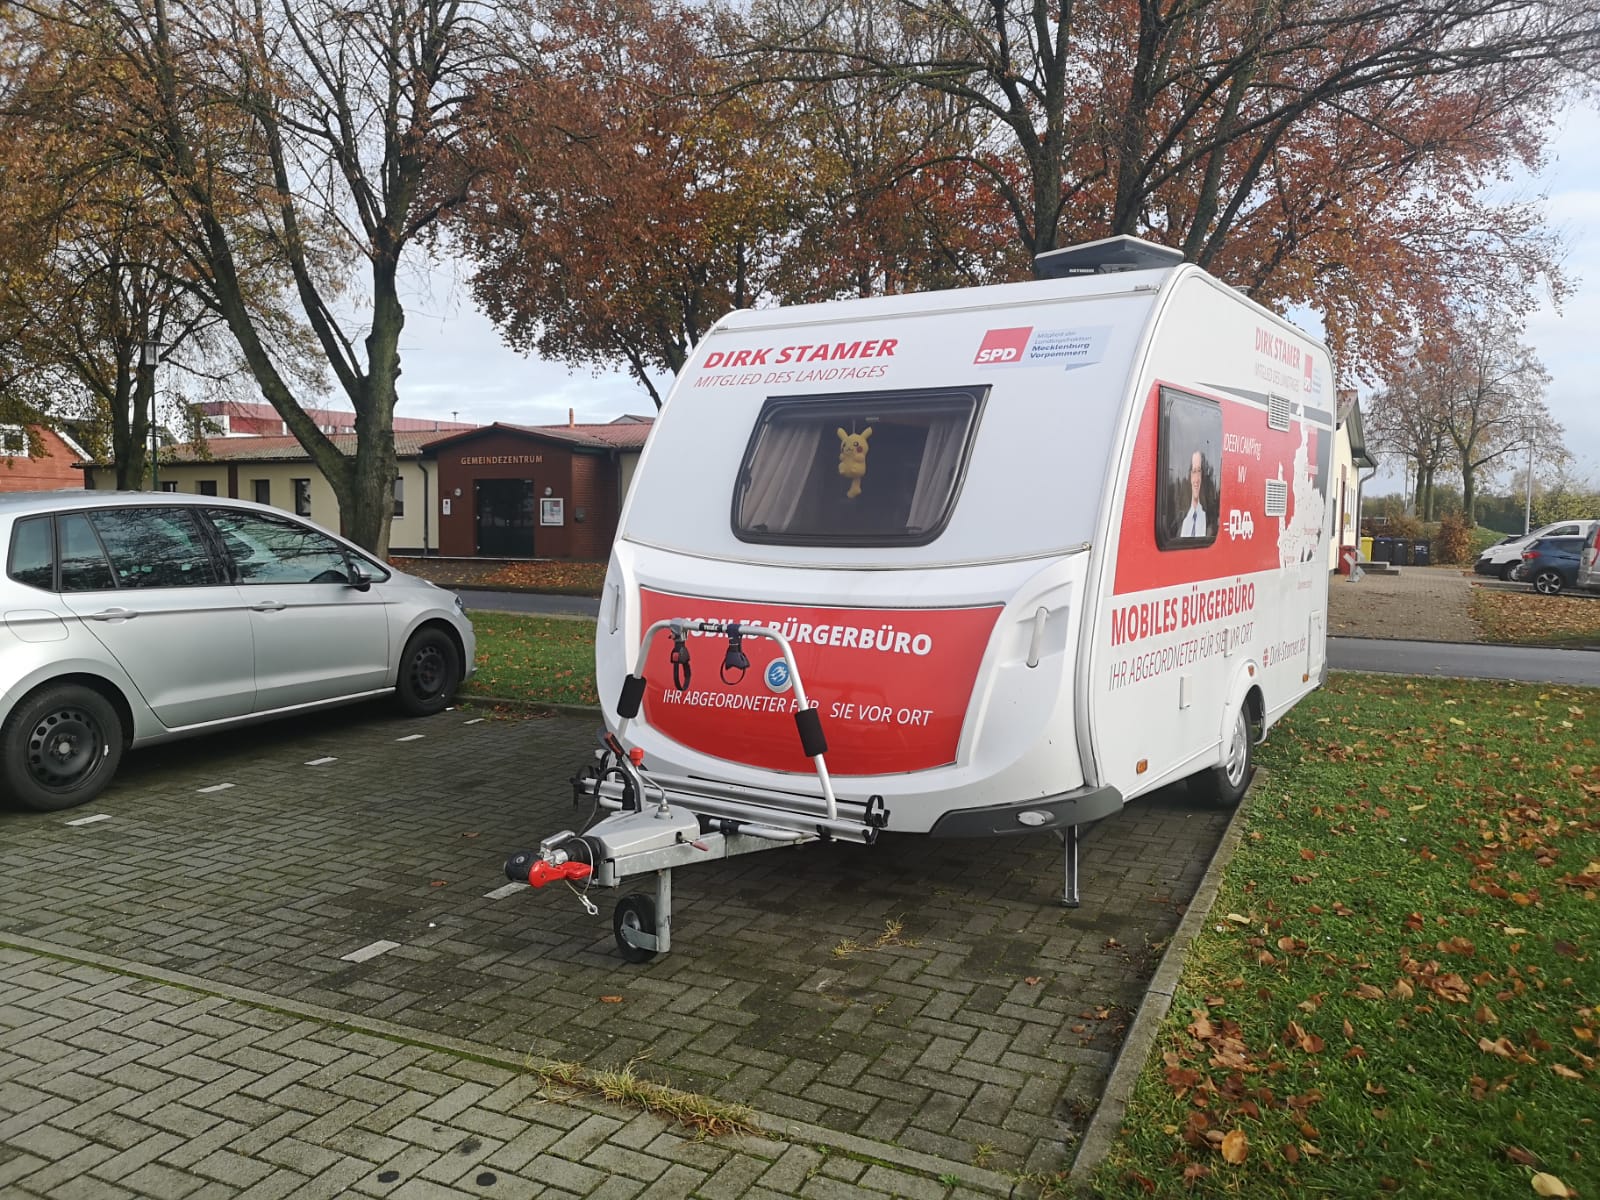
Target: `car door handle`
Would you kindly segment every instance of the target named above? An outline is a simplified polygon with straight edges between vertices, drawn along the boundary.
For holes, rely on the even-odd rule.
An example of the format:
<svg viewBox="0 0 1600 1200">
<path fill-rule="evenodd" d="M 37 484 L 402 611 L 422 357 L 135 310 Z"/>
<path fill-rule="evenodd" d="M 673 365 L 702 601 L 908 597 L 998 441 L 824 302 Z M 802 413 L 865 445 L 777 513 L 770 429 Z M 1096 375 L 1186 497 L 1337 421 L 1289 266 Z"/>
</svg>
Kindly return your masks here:
<svg viewBox="0 0 1600 1200">
<path fill-rule="evenodd" d="M 251 611 L 260 612 L 271 612 L 284 610 L 287 606 L 284 603 L 273 600 L 268 600 L 256 603 L 250 606 Z"/>
<path fill-rule="evenodd" d="M 123 608 L 110 608 L 90 615 L 90 619 L 100 621 L 117 621 L 130 619 L 138 615 L 136 611 Z"/>
</svg>

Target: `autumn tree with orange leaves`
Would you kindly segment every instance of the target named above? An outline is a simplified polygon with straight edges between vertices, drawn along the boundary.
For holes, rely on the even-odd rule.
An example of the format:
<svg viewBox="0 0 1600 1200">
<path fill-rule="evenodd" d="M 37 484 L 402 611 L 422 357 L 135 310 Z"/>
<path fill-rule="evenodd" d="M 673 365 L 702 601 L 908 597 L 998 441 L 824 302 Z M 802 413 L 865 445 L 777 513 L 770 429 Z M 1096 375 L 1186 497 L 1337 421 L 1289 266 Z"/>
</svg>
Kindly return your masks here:
<svg viewBox="0 0 1600 1200">
<path fill-rule="evenodd" d="M 659 0 L 609 0 L 602 4 L 563 4 L 524 19 L 530 32 L 518 53 L 519 68 L 485 81 L 474 100 L 465 162 L 472 181 L 471 199 L 455 211 L 454 227 L 475 263 L 474 295 L 514 347 L 571 363 L 600 367 L 621 362 L 660 404 L 651 373 L 676 371 L 712 323 L 731 308 L 981 282 L 1015 256 L 991 189 L 961 164 L 974 133 L 945 100 L 902 84 L 863 80 L 785 81 L 727 70 L 730 47 L 745 37 L 730 14 Z"/>
<path fill-rule="evenodd" d="M 1131 233 L 1168 244 L 1269 307 L 1311 306 L 1321 314 L 1330 340 L 1346 359 L 1370 366 L 1394 356 L 1412 330 L 1442 317 L 1449 303 L 1528 297 L 1541 279 L 1558 288 L 1555 246 L 1532 207 L 1484 200 L 1484 189 L 1515 167 L 1537 166 L 1549 116 L 1575 73 L 1594 64 L 1600 29 L 1591 5 L 1515 0 L 1451 0 L 1402 7 L 1378 0 L 1293 0 L 1271 5 L 1238 0 L 1148 0 L 1072 5 L 1053 0 L 896 0 L 872 6 L 879 36 L 861 41 L 856 0 L 759 0 L 751 7 L 749 62 L 799 81 L 866 79 L 912 82 L 963 107 L 974 138 L 963 160 L 1003 199 L 1017 245 L 1029 255 L 1071 242 Z"/>
</svg>

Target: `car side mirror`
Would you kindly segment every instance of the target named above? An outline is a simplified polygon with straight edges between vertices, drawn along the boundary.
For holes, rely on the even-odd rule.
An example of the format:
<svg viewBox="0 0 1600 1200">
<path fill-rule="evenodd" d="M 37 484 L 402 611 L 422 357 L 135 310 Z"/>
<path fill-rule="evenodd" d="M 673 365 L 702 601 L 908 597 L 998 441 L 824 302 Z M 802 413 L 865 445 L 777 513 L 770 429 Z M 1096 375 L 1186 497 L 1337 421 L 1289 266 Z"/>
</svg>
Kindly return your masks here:
<svg viewBox="0 0 1600 1200">
<path fill-rule="evenodd" d="M 349 568 L 350 580 L 350 586 L 356 590 L 362 592 L 368 591 L 372 584 L 372 579 L 363 564 L 355 560 L 351 560 Z"/>
</svg>

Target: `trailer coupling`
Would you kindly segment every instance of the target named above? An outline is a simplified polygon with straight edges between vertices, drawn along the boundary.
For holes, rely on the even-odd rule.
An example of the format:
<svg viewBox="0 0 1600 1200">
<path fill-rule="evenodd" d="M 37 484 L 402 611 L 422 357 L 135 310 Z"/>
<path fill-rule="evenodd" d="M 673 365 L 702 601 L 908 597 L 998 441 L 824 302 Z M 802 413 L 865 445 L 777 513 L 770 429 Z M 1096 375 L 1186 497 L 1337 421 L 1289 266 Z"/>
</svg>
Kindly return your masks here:
<svg viewBox="0 0 1600 1200">
<path fill-rule="evenodd" d="M 615 887 L 631 875 L 655 874 L 655 898 L 638 892 L 623 897 L 616 906 L 613 927 L 618 950 L 627 961 L 643 963 L 671 947 L 671 878 L 673 867 L 825 839 L 871 844 L 890 819 L 882 797 L 840 798 L 835 793 L 825 765 L 826 741 L 818 715 L 808 702 L 791 647 L 779 629 L 731 622 L 675 620 L 657 622 L 646 631 L 616 707 L 620 722 L 615 732 L 603 731 L 594 763 L 572 778 L 574 803 L 609 813 L 580 835 L 568 830 L 545 839 L 536 851 L 517 851 L 506 863 L 507 878 L 539 887 L 558 880 L 565 882 L 591 916 L 599 912 L 587 894 L 590 886 Z M 816 791 L 780 792 L 695 778 L 678 778 L 646 770 L 641 749 L 624 741 L 630 721 L 637 716 L 647 686 L 641 672 L 653 636 L 666 632 L 672 641 L 675 684 L 687 686 L 691 668 L 687 632 L 723 635 L 729 641 L 721 672 L 724 682 L 747 665 L 741 642 L 752 637 L 775 640 L 786 659 L 799 708 L 795 719 L 801 744 L 816 770 Z"/>
</svg>

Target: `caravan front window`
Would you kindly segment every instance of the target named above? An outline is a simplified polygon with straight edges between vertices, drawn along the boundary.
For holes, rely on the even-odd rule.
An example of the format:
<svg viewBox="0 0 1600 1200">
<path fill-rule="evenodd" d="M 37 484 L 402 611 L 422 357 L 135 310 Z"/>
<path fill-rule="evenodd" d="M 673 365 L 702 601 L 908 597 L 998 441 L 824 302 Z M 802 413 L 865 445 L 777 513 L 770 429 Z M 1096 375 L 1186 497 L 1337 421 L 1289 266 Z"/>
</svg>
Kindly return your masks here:
<svg viewBox="0 0 1600 1200">
<path fill-rule="evenodd" d="M 966 387 L 909 391 L 770 398 L 762 408 L 743 460 L 733 500 L 733 530 L 743 541 L 788 544 L 919 545 L 933 541 L 944 528 L 953 507 L 988 387 Z"/>
</svg>

